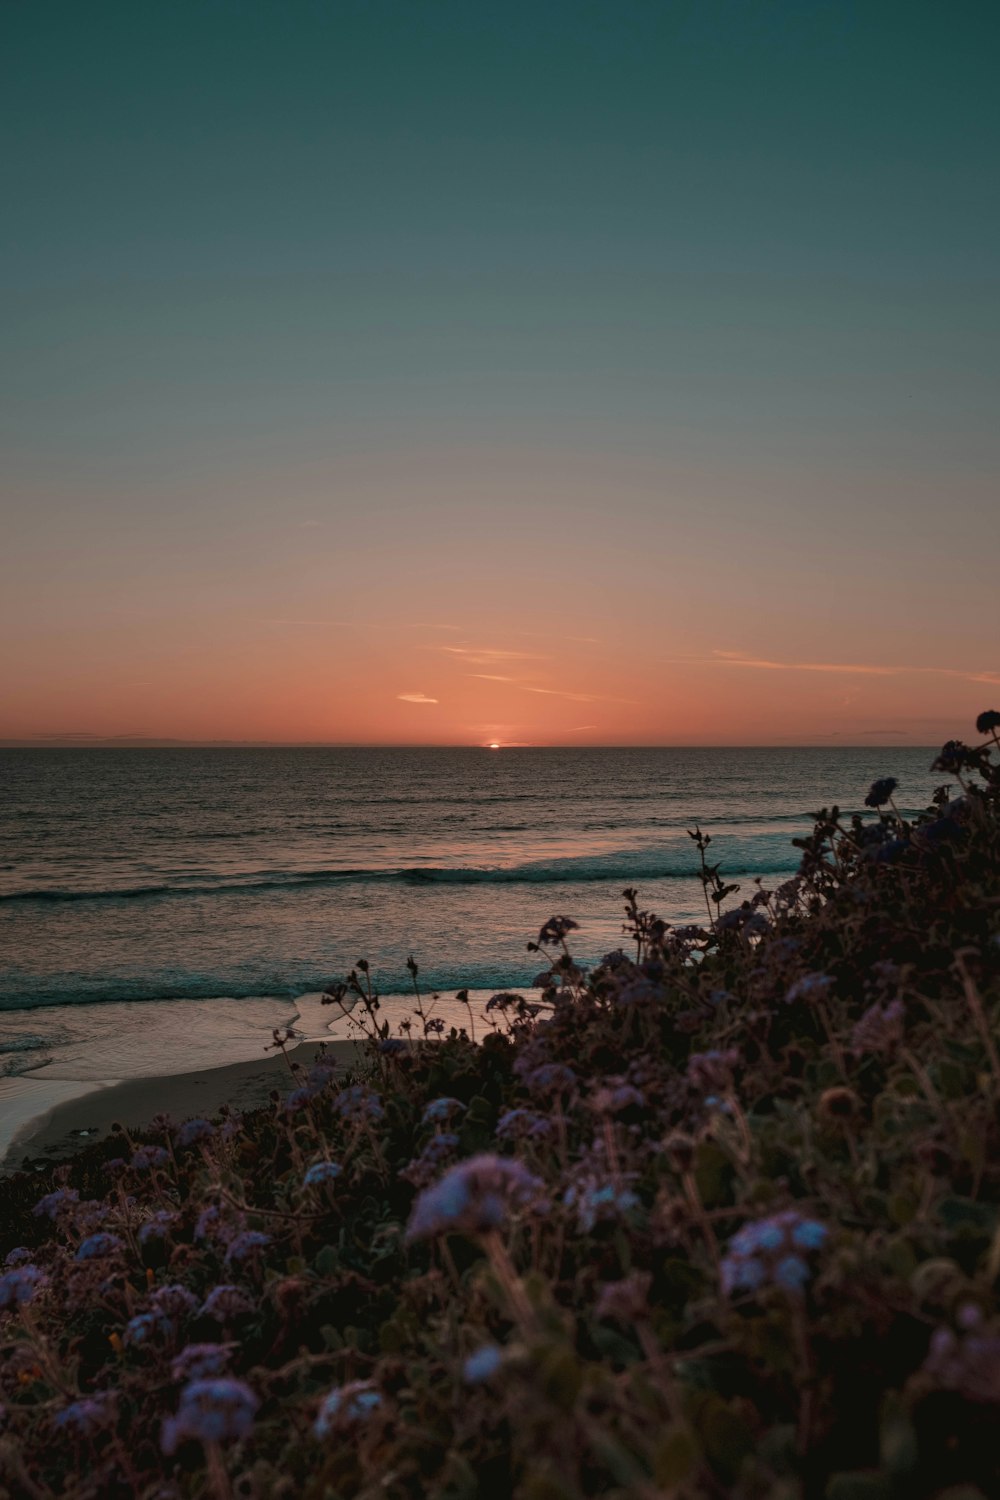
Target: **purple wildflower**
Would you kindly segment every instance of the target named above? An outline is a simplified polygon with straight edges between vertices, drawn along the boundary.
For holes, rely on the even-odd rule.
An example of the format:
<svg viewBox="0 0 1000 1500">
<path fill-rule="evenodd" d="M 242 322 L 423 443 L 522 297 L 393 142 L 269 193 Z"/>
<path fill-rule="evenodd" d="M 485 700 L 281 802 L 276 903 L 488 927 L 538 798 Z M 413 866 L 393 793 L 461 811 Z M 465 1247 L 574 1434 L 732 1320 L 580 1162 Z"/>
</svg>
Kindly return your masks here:
<svg viewBox="0 0 1000 1500">
<path fill-rule="evenodd" d="M 194 1343 L 186 1346 L 171 1362 L 171 1378 L 176 1381 L 192 1381 L 220 1375 L 229 1363 L 235 1344 Z"/>
<path fill-rule="evenodd" d="M 579 924 L 572 919 L 564 916 L 553 916 L 541 928 L 537 941 L 539 947 L 562 942 L 567 934 L 579 928 Z"/>
<path fill-rule="evenodd" d="M 198 1308 L 198 1300 L 188 1288 L 180 1284 L 166 1284 L 153 1291 L 150 1301 L 155 1308 L 171 1319 L 175 1319 L 191 1315 Z"/>
<path fill-rule="evenodd" d="M 141 1345 L 154 1336 L 160 1334 L 166 1335 L 173 1332 L 173 1326 L 170 1319 L 160 1310 L 138 1314 L 132 1318 L 126 1326 L 124 1336 L 125 1344 L 131 1346 Z"/>
<path fill-rule="evenodd" d="M 1000 1405 L 1000 1336 L 981 1328 L 981 1315 L 970 1327 L 957 1334 L 948 1327 L 938 1328 L 932 1336 L 929 1350 L 922 1371 L 939 1387 L 955 1391 L 969 1402 Z"/>
<path fill-rule="evenodd" d="M 852 1030 L 851 1045 L 855 1052 L 868 1053 L 891 1052 L 903 1040 L 904 1030 L 905 1006 L 899 998 L 886 1005 L 874 1004 L 863 1013 Z"/>
<path fill-rule="evenodd" d="M 149 1242 L 165 1239 L 171 1229 L 177 1221 L 179 1215 L 169 1210 L 161 1209 L 154 1212 L 151 1216 L 138 1230 L 138 1240 L 141 1246 L 145 1247 Z"/>
<path fill-rule="evenodd" d="M 590 1181 L 569 1186 L 563 1196 L 563 1202 L 567 1207 L 575 1208 L 580 1231 L 588 1234 L 599 1221 L 619 1218 L 639 1205 L 639 1199 L 632 1190 L 609 1182 Z"/>
<path fill-rule="evenodd" d="M 500 1368 L 503 1361 L 503 1352 L 497 1345 L 489 1343 L 480 1347 L 465 1359 L 462 1370 L 463 1380 L 468 1384 L 478 1384 L 490 1380 Z"/>
<path fill-rule="evenodd" d="M 202 1118 L 192 1118 L 180 1125 L 174 1136 L 174 1143 L 177 1148 L 185 1148 L 211 1139 L 215 1133 L 214 1127 L 206 1120 Z"/>
<path fill-rule="evenodd" d="M 110 1425 L 115 1416 L 117 1393 L 112 1391 L 104 1391 L 91 1396 L 81 1397 L 56 1414 L 53 1420 L 56 1428 L 79 1438 L 87 1438 Z"/>
<path fill-rule="evenodd" d="M 54 1221 L 63 1210 L 79 1201 L 79 1194 L 77 1190 L 62 1187 L 44 1196 L 33 1208 L 33 1215 L 40 1217 L 46 1217 Z"/>
<path fill-rule="evenodd" d="M 897 779 L 893 777 L 887 777 L 874 780 L 864 800 L 864 806 L 875 809 L 879 808 L 889 802 L 898 785 Z"/>
<path fill-rule="evenodd" d="M 25 1264 L 31 1261 L 33 1252 L 26 1247 L 22 1246 L 18 1246 L 9 1251 L 5 1257 L 4 1264 L 9 1267 L 14 1267 Z"/>
<path fill-rule="evenodd" d="M 788 1209 L 747 1224 L 732 1237 L 721 1264 L 722 1290 L 727 1295 L 740 1291 L 756 1291 L 768 1283 L 792 1292 L 800 1292 L 812 1274 L 806 1255 L 822 1249 L 829 1237 L 829 1229 L 821 1221 L 802 1216 L 797 1210 Z"/>
<path fill-rule="evenodd" d="M 322 1160 L 312 1164 L 306 1172 L 303 1179 L 303 1187 L 317 1187 L 330 1184 L 336 1180 L 342 1173 L 342 1166 L 334 1161 Z"/>
<path fill-rule="evenodd" d="M 785 1003 L 794 1004 L 799 1002 L 814 1003 L 822 1002 L 833 983 L 833 979 L 829 976 L 819 973 L 808 973 L 797 980 L 790 986 L 785 996 Z"/>
<path fill-rule="evenodd" d="M 453 1114 L 464 1112 L 466 1107 L 461 1101 L 448 1097 L 441 1097 L 430 1102 L 424 1110 L 421 1121 L 422 1124 L 446 1122 Z"/>
<path fill-rule="evenodd" d="M 227 1322 L 239 1316 L 252 1312 L 253 1306 L 246 1294 L 236 1286 L 229 1284 L 222 1284 L 213 1289 L 200 1309 L 200 1315 L 210 1317 L 220 1322 Z"/>
<path fill-rule="evenodd" d="M 445 1162 L 457 1149 L 459 1144 L 459 1137 L 451 1132 L 438 1132 L 426 1144 L 420 1154 L 409 1163 L 399 1174 L 404 1180 L 419 1188 L 425 1188 L 434 1180 Z"/>
<path fill-rule="evenodd" d="M 333 1431 L 359 1423 L 370 1417 L 382 1404 L 382 1394 L 368 1382 L 356 1381 L 333 1389 L 324 1397 L 314 1423 L 314 1432 L 317 1438 L 325 1440 Z"/>
<path fill-rule="evenodd" d="M 544 1096 L 566 1093 L 570 1091 L 576 1086 L 577 1078 L 573 1070 L 566 1065 L 555 1063 L 547 1063 L 535 1068 L 524 1078 L 525 1085 L 534 1092 Z"/>
<path fill-rule="evenodd" d="M 542 1182 L 516 1160 L 483 1154 L 475 1157 L 454 1167 L 438 1182 L 421 1193 L 415 1204 L 406 1237 L 410 1241 L 446 1233 L 482 1234 L 502 1226 L 510 1209 L 539 1206 L 543 1188 Z"/>
<path fill-rule="evenodd" d="M 136 1149 L 131 1158 L 130 1164 L 136 1171 L 144 1171 L 156 1169 L 167 1166 L 170 1160 L 169 1152 L 163 1147 L 158 1145 L 145 1145 Z"/>
<path fill-rule="evenodd" d="M 5 1310 L 30 1303 L 46 1279 L 43 1272 L 33 1265 L 27 1264 L 10 1270 L 0 1277 L 0 1309 Z"/>
<path fill-rule="evenodd" d="M 379 1096 L 365 1085 L 353 1085 L 340 1091 L 334 1102 L 334 1111 L 350 1123 L 370 1123 L 384 1119 L 384 1110 Z"/>
<path fill-rule="evenodd" d="M 181 1440 L 192 1439 L 207 1444 L 243 1439 L 250 1435 L 259 1400 L 252 1390 L 242 1381 L 225 1378 L 210 1378 L 193 1381 L 182 1391 L 177 1415 L 163 1422 L 161 1444 L 166 1455 L 172 1454 Z"/>
<path fill-rule="evenodd" d="M 76 1261 L 82 1261 L 107 1258 L 118 1253 L 124 1248 L 123 1241 L 115 1234 L 104 1232 L 97 1232 L 89 1236 L 82 1242 L 77 1250 L 75 1257 Z"/>
<path fill-rule="evenodd" d="M 225 1258 L 226 1263 L 242 1261 L 251 1257 L 271 1243 L 271 1236 L 261 1231 L 253 1230 L 243 1230 L 235 1235 L 229 1245 Z"/>
<path fill-rule="evenodd" d="M 527 1138 L 541 1139 L 552 1134 L 552 1122 L 541 1115 L 523 1108 L 516 1108 L 504 1112 L 499 1118 L 495 1134 L 501 1140 Z"/>
</svg>

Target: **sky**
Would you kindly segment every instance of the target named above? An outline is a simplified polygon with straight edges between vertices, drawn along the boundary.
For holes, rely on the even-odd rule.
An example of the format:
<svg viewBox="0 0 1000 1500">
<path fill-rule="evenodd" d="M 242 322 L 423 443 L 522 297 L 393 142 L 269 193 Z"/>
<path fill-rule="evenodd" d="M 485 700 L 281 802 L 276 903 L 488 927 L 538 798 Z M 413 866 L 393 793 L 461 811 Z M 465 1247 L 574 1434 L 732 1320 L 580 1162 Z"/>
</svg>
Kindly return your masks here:
<svg viewBox="0 0 1000 1500">
<path fill-rule="evenodd" d="M 0 245 L 0 506 L 0 739 L 51 742 L 92 738 L 454 744 L 930 743 L 971 733 L 975 714 L 1000 702 L 998 447 L 1000 11 L 996 4 L 826 0 L 161 0 L 32 0 L 0 14 L 0 181 L 6 229 Z"/>
</svg>

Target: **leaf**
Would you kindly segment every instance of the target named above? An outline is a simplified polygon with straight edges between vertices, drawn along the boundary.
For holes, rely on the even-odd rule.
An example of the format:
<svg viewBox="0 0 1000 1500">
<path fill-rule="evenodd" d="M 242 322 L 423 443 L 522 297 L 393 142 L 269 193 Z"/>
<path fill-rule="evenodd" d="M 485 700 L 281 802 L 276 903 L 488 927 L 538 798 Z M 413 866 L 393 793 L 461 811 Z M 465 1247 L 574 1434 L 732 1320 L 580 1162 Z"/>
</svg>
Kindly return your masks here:
<svg viewBox="0 0 1000 1500">
<path fill-rule="evenodd" d="M 700 1451 L 693 1435 L 686 1427 L 674 1426 L 657 1446 L 653 1456 L 654 1476 L 657 1484 L 666 1489 L 681 1484 L 692 1474 L 700 1459 Z"/>
</svg>

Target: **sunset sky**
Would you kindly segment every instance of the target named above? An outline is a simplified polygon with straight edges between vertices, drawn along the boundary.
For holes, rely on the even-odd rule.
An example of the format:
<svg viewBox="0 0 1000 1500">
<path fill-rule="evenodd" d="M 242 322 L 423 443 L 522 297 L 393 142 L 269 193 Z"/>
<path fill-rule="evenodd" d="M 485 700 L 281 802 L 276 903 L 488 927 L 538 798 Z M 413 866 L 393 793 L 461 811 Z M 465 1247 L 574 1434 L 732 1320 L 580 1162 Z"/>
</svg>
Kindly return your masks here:
<svg viewBox="0 0 1000 1500">
<path fill-rule="evenodd" d="M 927 743 L 970 733 L 977 711 L 1000 705 L 998 463 L 1000 6 L 862 0 L 213 0 L 35 1 L 4 6 L 1 26 L 4 202 L 0 738 L 100 737 L 456 744 Z"/>
</svg>

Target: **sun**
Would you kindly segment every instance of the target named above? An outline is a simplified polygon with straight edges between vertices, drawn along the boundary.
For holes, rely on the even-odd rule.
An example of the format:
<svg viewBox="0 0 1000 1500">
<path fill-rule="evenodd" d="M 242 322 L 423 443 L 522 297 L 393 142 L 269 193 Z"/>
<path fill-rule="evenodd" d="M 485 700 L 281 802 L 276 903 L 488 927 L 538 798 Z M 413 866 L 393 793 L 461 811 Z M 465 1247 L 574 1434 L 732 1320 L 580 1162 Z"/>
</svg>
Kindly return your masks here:
<svg viewBox="0 0 1000 1500">
<path fill-rule="evenodd" d="M 491 750 L 496 751 L 501 748 L 499 742 L 491 742 L 488 747 Z"/>
</svg>

